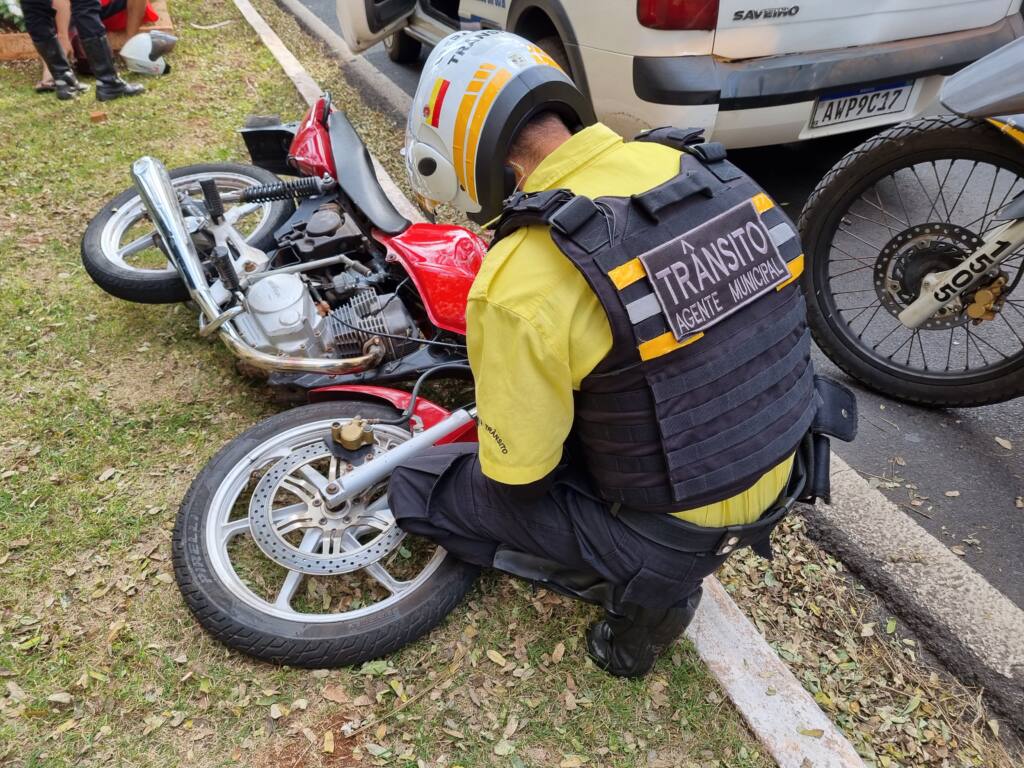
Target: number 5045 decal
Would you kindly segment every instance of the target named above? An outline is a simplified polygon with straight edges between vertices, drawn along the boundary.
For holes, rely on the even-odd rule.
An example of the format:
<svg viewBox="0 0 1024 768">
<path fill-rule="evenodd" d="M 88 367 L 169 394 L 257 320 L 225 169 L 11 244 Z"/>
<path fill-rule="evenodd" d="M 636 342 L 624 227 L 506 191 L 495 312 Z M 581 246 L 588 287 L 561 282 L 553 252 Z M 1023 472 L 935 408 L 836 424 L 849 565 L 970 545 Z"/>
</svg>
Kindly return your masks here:
<svg viewBox="0 0 1024 768">
<path fill-rule="evenodd" d="M 998 257 L 1012 244 L 1008 241 L 998 240 L 991 252 L 978 254 L 976 258 L 970 259 L 948 279 L 938 286 L 933 292 L 933 296 L 936 301 L 945 302 L 953 298 L 963 289 L 967 287 L 978 277 L 986 273 L 989 269 L 997 264 Z"/>
</svg>

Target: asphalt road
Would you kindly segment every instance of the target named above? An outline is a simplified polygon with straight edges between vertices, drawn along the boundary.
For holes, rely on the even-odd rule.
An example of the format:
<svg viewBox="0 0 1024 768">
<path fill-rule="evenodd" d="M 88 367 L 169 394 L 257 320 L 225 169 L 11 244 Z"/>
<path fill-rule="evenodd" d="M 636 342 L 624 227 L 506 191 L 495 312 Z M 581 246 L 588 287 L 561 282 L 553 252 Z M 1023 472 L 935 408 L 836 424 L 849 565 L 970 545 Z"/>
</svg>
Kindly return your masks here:
<svg viewBox="0 0 1024 768">
<path fill-rule="evenodd" d="M 1024 608 L 1024 509 L 1016 508 L 1014 499 L 1024 495 L 1024 399 L 982 408 L 931 410 L 905 405 L 863 389 L 815 349 L 815 363 L 819 371 L 845 382 L 857 391 L 860 410 L 860 432 L 854 444 L 834 443 L 833 449 L 908 514 L 941 541 L 948 545 L 1017 605 Z M 795 220 L 808 195 L 827 170 L 864 136 L 850 136 L 795 145 L 731 152 L 730 158 L 759 181 Z M 419 67 L 391 63 L 381 45 L 367 51 L 366 59 L 410 95 L 418 83 Z M 339 34 L 333 0 L 301 0 Z M 996 443 L 996 436 L 1011 441 L 1011 451 Z M 924 500 L 920 507 L 908 504 L 913 496 Z M 945 495 L 954 490 L 959 496 Z"/>
</svg>

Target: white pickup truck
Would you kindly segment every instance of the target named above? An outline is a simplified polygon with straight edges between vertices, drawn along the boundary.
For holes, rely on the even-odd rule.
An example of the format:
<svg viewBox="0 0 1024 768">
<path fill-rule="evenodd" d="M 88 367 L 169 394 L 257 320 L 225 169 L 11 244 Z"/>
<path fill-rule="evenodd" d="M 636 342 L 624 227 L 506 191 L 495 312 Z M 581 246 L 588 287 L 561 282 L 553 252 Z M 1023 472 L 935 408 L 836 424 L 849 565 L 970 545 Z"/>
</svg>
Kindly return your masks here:
<svg viewBox="0 0 1024 768">
<path fill-rule="evenodd" d="M 455 29 L 500 28 L 531 38 L 558 60 L 590 98 L 600 119 L 627 137 L 647 127 L 670 125 L 705 128 L 708 135 L 730 147 L 762 146 L 887 125 L 923 114 L 942 112 L 936 98 L 943 78 L 1024 33 L 1021 0 L 799 0 L 799 5 L 760 0 L 336 0 L 339 22 L 348 45 L 360 51 L 383 39 L 393 60 L 415 61 L 423 44 L 431 46 Z"/>
</svg>

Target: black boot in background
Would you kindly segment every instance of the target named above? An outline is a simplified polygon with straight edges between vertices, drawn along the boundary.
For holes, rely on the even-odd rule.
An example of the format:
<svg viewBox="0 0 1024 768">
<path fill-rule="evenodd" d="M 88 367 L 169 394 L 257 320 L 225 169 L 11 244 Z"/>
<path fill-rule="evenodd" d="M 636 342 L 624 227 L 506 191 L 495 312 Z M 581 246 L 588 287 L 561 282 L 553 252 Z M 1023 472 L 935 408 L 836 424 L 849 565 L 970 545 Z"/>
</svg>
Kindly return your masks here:
<svg viewBox="0 0 1024 768">
<path fill-rule="evenodd" d="M 97 79 L 96 88 L 96 99 L 101 102 L 115 99 L 125 96 L 135 96 L 140 94 L 145 90 L 142 85 L 129 83 L 122 80 L 117 74 L 113 56 L 107 37 L 103 36 L 80 40 L 89 64 Z"/>
<path fill-rule="evenodd" d="M 684 602 L 667 609 L 652 609 L 632 604 L 620 604 L 606 610 L 605 618 L 591 626 L 587 634 L 587 646 L 591 657 L 600 668 L 615 676 L 622 677 L 642 677 L 650 672 L 662 652 L 672 645 L 693 619 L 702 594 L 699 589 Z"/>
<path fill-rule="evenodd" d="M 58 38 L 55 36 L 43 42 L 34 42 L 35 48 L 48 67 L 54 82 L 54 89 L 59 100 L 68 100 L 76 98 L 82 93 L 88 90 L 87 86 L 78 81 L 66 57 L 65 51 Z"/>
</svg>

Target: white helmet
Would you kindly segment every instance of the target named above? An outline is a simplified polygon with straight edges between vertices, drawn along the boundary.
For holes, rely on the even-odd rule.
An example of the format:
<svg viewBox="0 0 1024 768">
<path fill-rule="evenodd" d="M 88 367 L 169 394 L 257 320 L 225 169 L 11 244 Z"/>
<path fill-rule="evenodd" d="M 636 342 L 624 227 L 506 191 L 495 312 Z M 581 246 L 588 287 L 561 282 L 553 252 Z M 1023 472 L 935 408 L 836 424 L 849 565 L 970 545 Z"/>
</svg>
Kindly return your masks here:
<svg viewBox="0 0 1024 768">
<path fill-rule="evenodd" d="M 514 190 L 514 172 L 504 165 L 508 146 L 527 121 L 541 112 L 552 111 L 559 115 L 573 132 L 596 121 L 591 105 L 556 62 L 536 45 L 516 35 L 495 30 L 456 32 L 441 40 L 426 61 L 409 114 L 404 155 L 411 184 L 427 208 L 445 202 L 468 214 L 473 221 L 483 225 L 500 214 L 503 200 Z"/>
<path fill-rule="evenodd" d="M 178 38 L 165 32 L 157 31 L 137 33 L 127 41 L 120 51 L 120 55 L 129 70 L 136 73 L 155 76 L 169 73 L 171 68 L 162 56 L 174 49 Z"/>
</svg>

